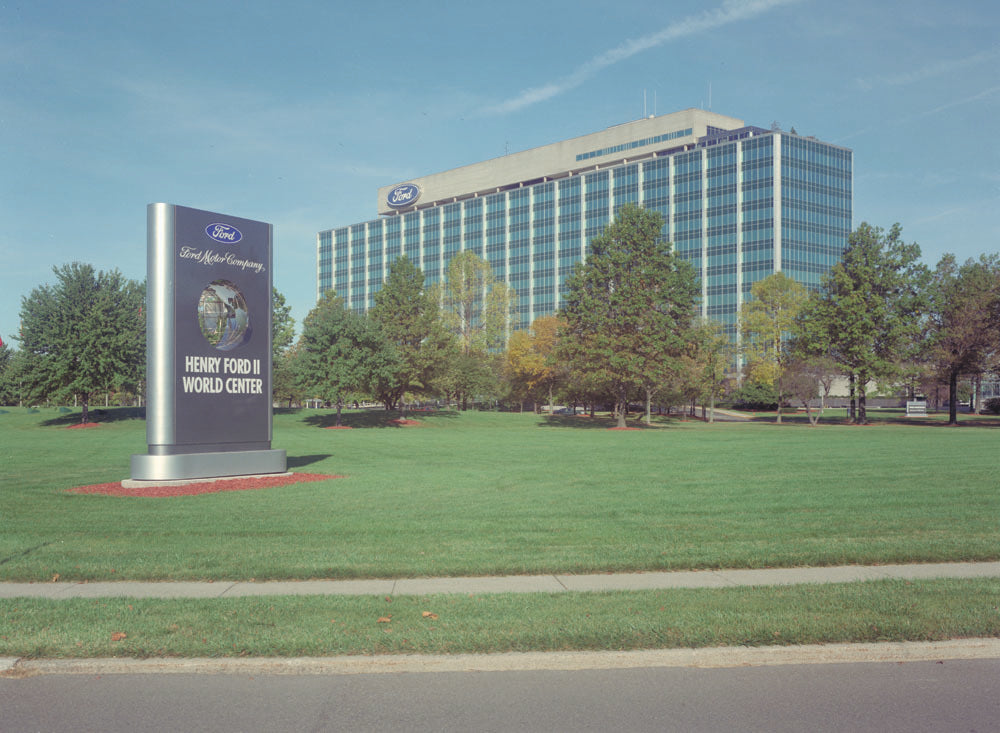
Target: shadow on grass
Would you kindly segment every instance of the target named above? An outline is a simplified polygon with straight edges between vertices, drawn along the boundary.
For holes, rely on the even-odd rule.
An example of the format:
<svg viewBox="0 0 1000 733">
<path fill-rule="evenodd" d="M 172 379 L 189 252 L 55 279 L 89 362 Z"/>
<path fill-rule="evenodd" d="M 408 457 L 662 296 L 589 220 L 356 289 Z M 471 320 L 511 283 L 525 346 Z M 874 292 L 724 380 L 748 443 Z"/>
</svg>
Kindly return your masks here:
<svg viewBox="0 0 1000 733">
<path fill-rule="evenodd" d="M 568 414 L 540 415 L 539 427 L 559 427 L 588 430 L 609 430 L 617 427 L 617 420 L 612 416 L 605 414 L 597 414 L 593 417 L 585 413 L 573 415 Z M 631 429 L 652 430 L 672 427 L 674 423 L 684 420 L 684 418 L 654 415 L 652 419 L 652 425 L 645 425 L 643 415 L 627 418 L 627 427 Z M 690 417 L 686 420 L 697 420 Z"/>
<path fill-rule="evenodd" d="M 101 423 L 119 422 L 129 420 L 144 420 L 146 416 L 146 407 L 102 407 L 89 409 L 88 422 Z M 81 423 L 82 419 L 82 409 L 60 408 L 61 412 L 58 416 L 41 422 L 41 426 L 69 426 Z"/>
<path fill-rule="evenodd" d="M 374 411 L 344 412 L 341 416 L 341 426 L 358 429 L 369 428 L 398 428 L 405 427 L 395 421 L 405 420 L 420 421 L 427 418 L 455 420 L 460 415 L 456 412 L 448 410 L 407 411 L 405 415 L 396 412 Z M 305 415 L 302 421 L 308 425 L 321 428 L 328 428 L 336 426 L 337 419 L 335 410 L 332 410 Z"/>
<path fill-rule="evenodd" d="M 287 468 L 299 468 L 323 461 L 332 457 L 332 454 L 318 454 L 314 455 L 288 456 L 286 462 Z"/>
</svg>

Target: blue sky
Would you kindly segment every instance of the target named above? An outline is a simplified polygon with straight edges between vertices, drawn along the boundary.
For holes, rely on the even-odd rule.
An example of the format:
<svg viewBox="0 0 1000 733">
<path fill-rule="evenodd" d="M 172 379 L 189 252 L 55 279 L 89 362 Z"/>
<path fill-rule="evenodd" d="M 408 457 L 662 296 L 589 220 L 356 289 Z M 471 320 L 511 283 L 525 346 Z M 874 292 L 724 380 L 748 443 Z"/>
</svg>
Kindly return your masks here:
<svg viewBox="0 0 1000 733">
<path fill-rule="evenodd" d="M 141 280 L 145 276 L 146 204 L 165 201 L 274 223 L 274 280 L 300 323 L 315 301 L 315 232 L 375 217 L 377 187 L 585 134 L 646 115 L 702 106 L 765 128 L 773 123 L 855 150 L 855 223 L 902 224 L 905 240 L 919 243 L 930 266 L 946 251 L 964 258 L 999 250 L 997 216 L 1000 205 L 1000 6 L 993 0 L 846 0 L 710 0 L 704 3 L 575 0 L 547 2 L 344 2 L 176 0 L 170 3 L 124 0 L 0 2 L 0 334 L 7 343 L 17 332 L 21 297 L 54 278 L 51 267 L 79 260 Z"/>
</svg>

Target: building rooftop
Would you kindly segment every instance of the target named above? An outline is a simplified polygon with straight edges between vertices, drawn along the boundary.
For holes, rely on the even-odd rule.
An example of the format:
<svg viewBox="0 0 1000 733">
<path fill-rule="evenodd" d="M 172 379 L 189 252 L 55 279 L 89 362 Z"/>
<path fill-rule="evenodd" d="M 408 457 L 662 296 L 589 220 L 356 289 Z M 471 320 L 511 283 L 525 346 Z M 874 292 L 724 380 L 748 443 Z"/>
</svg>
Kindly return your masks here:
<svg viewBox="0 0 1000 733">
<path fill-rule="evenodd" d="M 378 191 L 377 211 L 381 215 L 388 215 L 497 192 L 506 189 L 579 174 L 629 161 L 666 154 L 754 134 L 767 134 L 768 130 L 745 126 L 744 120 L 693 108 L 678 112 L 641 119 L 613 126 L 605 130 L 442 172 L 382 187 Z M 389 203 L 389 193 L 406 186 L 409 197 L 394 206 Z"/>
</svg>

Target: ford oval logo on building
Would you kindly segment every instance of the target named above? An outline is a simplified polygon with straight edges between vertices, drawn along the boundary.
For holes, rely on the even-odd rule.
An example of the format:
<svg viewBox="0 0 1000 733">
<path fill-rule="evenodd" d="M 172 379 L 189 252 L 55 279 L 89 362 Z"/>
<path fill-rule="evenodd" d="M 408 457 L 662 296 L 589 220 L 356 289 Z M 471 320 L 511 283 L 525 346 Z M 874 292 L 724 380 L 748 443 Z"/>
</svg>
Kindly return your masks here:
<svg viewBox="0 0 1000 733">
<path fill-rule="evenodd" d="M 390 190 L 387 196 L 386 203 L 393 208 L 403 208 L 415 204 L 420 195 L 420 191 L 419 187 L 411 183 L 405 183 L 397 186 Z"/>
<path fill-rule="evenodd" d="M 206 227 L 205 231 L 208 236 L 214 240 L 221 243 L 232 244 L 239 242 L 243 236 L 241 232 L 235 227 L 227 224 L 219 223 L 213 223 Z"/>
</svg>

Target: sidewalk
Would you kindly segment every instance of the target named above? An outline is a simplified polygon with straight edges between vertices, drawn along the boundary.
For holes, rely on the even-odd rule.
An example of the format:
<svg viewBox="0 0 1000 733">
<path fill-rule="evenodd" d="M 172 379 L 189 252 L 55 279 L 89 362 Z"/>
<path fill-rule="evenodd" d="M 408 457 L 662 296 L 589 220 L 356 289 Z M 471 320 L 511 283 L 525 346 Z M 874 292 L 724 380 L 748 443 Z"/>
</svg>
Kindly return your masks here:
<svg viewBox="0 0 1000 733">
<path fill-rule="evenodd" d="M 157 673 L 273 675 L 330 674 L 379 674 L 409 672 L 622 669 L 648 667 L 675 667 L 698 668 L 830 663 L 893 662 L 1000 659 L 1000 639 L 960 639 L 940 642 L 869 643 L 792 646 L 574 652 L 532 652 L 497 654 L 349 656 L 321 658 L 189 659 L 91 659 L 37 660 L 0 657 L 0 677 L 27 677 L 42 674 L 142 674 Z M 174 582 L 0 583 L 0 598 L 36 598 L 57 599 L 115 597 L 144 598 L 225 598 L 279 595 L 392 595 L 590 592 L 682 588 L 713 588 L 945 578 L 1000 578 L 1000 562 L 834 567 L 567 575 L 324 581 L 240 582 Z"/>
<path fill-rule="evenodd" d="M 120 597 L 141 598 L 225 598 L 282 595 L 394 595 L 592 592 L 684 588 L 720 588 L 742 586 L 775 586 L 797 584 L 842 583 L 891 579 L 910 580 L 940 578 L 1000 578 L 1000 562 L 981 562 L 768 569 L 716 570 L 606 574 L 347 580 L 270 581 L 264 582 L 104 582 L 0 583 L 0 598 L 32 597 L 59 600 L 78 598 Z"/>
</svg>

